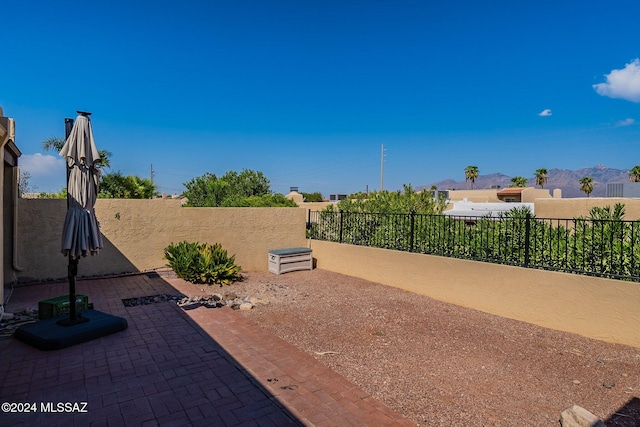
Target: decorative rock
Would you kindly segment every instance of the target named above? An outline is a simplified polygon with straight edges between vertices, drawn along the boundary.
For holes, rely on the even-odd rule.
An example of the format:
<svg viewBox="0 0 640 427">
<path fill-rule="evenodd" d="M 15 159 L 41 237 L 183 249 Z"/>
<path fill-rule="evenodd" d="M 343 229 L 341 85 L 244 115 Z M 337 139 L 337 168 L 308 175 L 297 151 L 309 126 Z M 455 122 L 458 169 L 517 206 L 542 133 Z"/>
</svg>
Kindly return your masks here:
<svg viewBox="0 0 640 427">
<path fill-rule="evenodd" d="M 596 416 L 585 409 L 577 405 L 574 405 L 570 408 L 568 408 L 562 412 L 560 419 L 560 425 L 563 427 L 605 427 L 603 421 L 596 417 Z"/>
<path fill-rule="evenodd" d="M 212 308 L 226 306 L 236 310 L 249 310 L 258 305 L 266 305 L 270 302 L 256 297 L 244 296 L 239 296 L 235 293 L 231 292 L 223 296 L 220 294 L 213 294 L 209 296 L 179 295 L 159 294 L 135 298 L 123 299 L 122 301 L 125 307 L 153 304 L 162 302 L 173 301 L 179 305 L 188 309 L 192 309 L 201 306 Z"/>
<path fill-rule="evenodd" d="M 250 297 L 245 300 L 254 305 L 267 305 L 269 304 L 269 301 L 267 300 L 260 299 L 256 297 Z"/>
</svg>

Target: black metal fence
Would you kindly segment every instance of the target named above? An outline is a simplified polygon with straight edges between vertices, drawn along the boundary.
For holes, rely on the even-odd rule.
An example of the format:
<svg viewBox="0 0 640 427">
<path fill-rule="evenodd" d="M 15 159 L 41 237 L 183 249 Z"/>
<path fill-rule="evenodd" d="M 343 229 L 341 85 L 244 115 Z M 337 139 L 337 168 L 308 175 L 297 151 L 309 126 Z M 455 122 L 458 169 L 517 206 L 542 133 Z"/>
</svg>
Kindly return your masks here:
<svg viewBox="0 0 640 427">
<path fill-rule="evenodd" d="M 308 234 L 313 239 L 488 262 L 532 268 L 567 272 L 634 281 L 640 281 L 640 221 L 585 219 L 552 219 L 536 218 L 528 214 L 506 214 L 497 218 L 485 217 L 481 218 L 471 217 L 417 214 L 389 214 L 321 211 L 309 213 Z"/>
</svg>

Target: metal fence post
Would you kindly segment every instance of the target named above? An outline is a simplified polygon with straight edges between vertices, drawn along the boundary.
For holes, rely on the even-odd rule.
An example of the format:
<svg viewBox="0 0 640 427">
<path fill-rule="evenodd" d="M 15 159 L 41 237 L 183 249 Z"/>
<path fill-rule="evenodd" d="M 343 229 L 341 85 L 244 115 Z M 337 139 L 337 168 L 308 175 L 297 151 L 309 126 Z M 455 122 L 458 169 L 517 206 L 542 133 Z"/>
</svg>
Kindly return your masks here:
<svg viewBox="0 0 640 427">
<path fill-rule="evenodd" d="M 409 250 L 410 252 L 414 252 L 414 244 L 415 236 L 414 238 L 415 224 L 415 212 L 412 211 L 410 214 L 410 245 Z"/>
<path fill-rule="evenodd" d="M 343 243 L 343 211 L 339 211 L 339 242 L 342 243 Z"/>
<path fill-rule="evenodd" d="M 528 267 L 529 266 L 530 258 L 530 234 L 531 230 L 530 223 L 531 217 L 529 213 L 527 211 L 525 221 L 525 246 L 524 267 Z"/>
</svg>

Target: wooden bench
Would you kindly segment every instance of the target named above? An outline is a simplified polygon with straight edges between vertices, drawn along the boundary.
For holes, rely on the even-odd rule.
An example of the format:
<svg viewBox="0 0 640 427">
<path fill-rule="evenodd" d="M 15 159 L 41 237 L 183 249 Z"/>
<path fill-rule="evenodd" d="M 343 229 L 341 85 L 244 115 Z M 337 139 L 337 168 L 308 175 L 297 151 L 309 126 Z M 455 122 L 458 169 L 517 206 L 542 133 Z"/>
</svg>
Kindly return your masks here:
<svg viewBox="0 0 640 427">
<path fill-rule="evenodd" d="M 291 271 L 306 270 L 312 270 L 313 266 L 312 249 L 299 247 L 301 248 L 290 248 L 270 250 L 268 255 L 269 271 L 277 275 Z"/>
</svg>

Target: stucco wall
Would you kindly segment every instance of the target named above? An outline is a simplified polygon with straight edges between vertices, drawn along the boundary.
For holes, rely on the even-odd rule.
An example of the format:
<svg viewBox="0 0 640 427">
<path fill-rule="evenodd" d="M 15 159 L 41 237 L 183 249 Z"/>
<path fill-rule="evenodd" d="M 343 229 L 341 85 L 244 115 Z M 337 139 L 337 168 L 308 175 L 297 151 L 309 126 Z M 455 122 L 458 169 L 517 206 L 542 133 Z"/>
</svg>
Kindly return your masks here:
<svg viewBox="0 0 640 427">
<path fill-rule="evenodd" d="M 483 203 L 484 202 L 500 202 L 497 196 L 497 190 L 493 189 L 481 189 L 479 190 L 449 190 L 449 200 L 454 201 L 461 201 L 465 199 L 471 202 Z"/>
<path fill-rule="evenodd" d="M 310 243 L 319 268 L 358 277 L 428 296 L 443 301 L 558 330 L 566 331 L 609 342 L 640 346 L 640 284 L 592 277 L 530 269 L 351 245 L 314 240 Z"/>
<path fill-rule="evenodd" d="M 591 207 L 604 207 L 609 206 L 613 208 L 615 204 L 620 203 L 625 205 L 625 219 L 630 220 L 635 220 L 640 219 L 640 199 L 622 198 L 597 198 L 586 197 L 582 198 L 552 199 L 539 199 L 535 200 L 535 215 L 539 218 L 567 218 L 569 219 L 580 216 L 588 217 Z"/>
<path fill-rule="evenodd" d="M 317 267 L 393 286 L 448 302 L 498 315 L 606 341 L 640 347 L 640 284 L 592 277 L 552 272 L 320 241 L 310 242 Z M 274 248 L 306 246 L 305 233 L 306 210 L 286 208 L 181 208 L 179 200 L 110 200 L 100 199 L 95 207 L 105 241 L 105 247 L 98 256 L 85 258 L 80 261 L 79 276 L 85 276 L 147 270 L 165 265 L 163 250 L 169 243 L 183 240 L 221 243 L 245 270 L 267 270 L 267 251 Z M 18 276 L 40 280 L 65 277 L 67 261 L 60 253 L 60 235 L 66 209 L 66 200 L 19 199 L 19 261 L 24 270 Z"/>
<path fill-rule="evenodd" d="M 547 189 L 540 189 L 532 187 L 524 188 L 521 194 L 521 202 L 526 203 L 533 203 L 536 199 L 541 198 L 552 198 L 550 191 Z"/>
<path fill-rule="evenodd" d="M 164 266 L 163 251 L 168 244 L 184 240 L 212 243 L 221 243 L 230 255 L 235 254 L 237 263 L 245 270 L 268 270 L 267 254 L 269 249 L 306 246 L 305 231 L 305 210 L 292 208 L 182 208 L 179 200 L 139 200 L 99 199 L 96 204 L 96 213 L 104 238 L 105 247 L 98 255 L 81 259 L 79 265 L 79 276 L 85 276 L 142 271 Z M 60 252 L 61 233 L 66 211 L 66 200 L 19 199 L 19 261 L 24 270 L 18 275 L 25 280 L 67 277 L 67 260 Z"/>
</svg>

